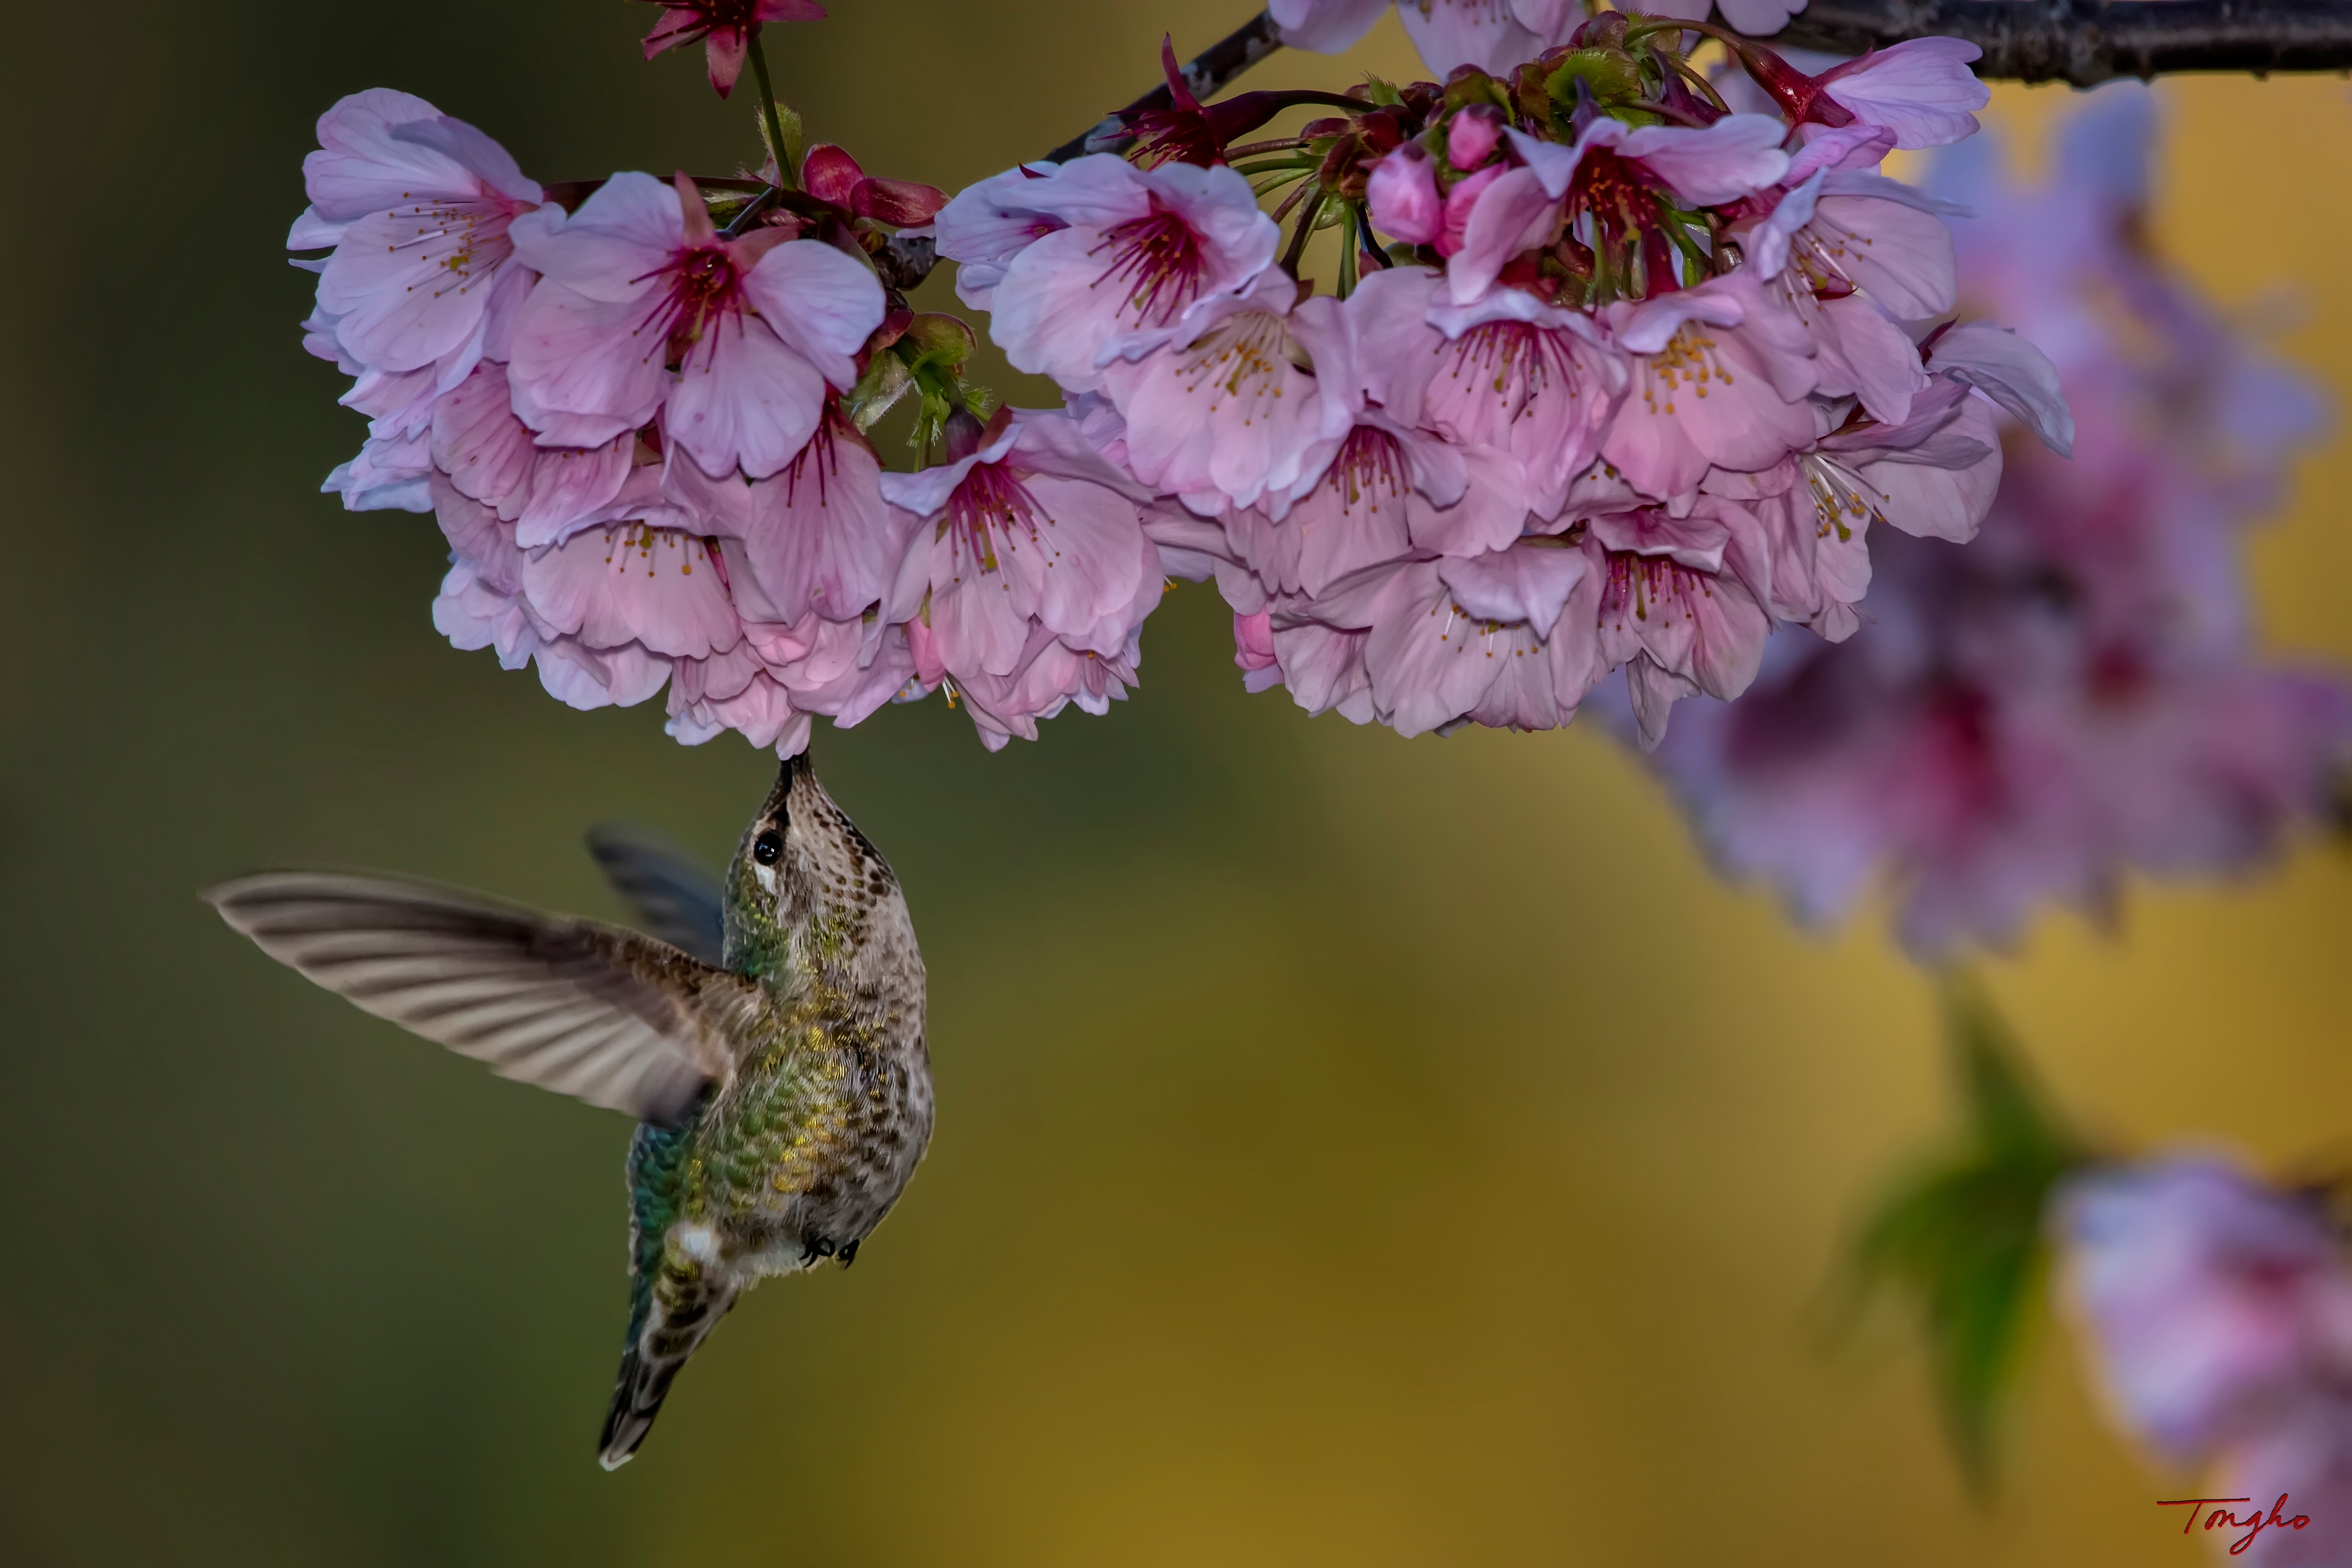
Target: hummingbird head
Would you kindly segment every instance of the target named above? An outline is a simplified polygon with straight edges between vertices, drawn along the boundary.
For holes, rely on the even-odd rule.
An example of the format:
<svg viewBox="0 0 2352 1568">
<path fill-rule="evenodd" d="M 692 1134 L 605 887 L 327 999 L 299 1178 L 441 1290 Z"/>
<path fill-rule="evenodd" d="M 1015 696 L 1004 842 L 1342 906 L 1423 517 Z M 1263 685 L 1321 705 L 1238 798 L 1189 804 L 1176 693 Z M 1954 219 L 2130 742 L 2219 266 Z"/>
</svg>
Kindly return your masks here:
<svg viewBox="0 0 2352 1568">
<path fill-rule="evenodd" d="M 817 781 L 806 752 L 784 760 L 776 784 L 745 830 L 727 876 L 725 913 L 726 950 L 730 966 L 765 978 L 822 973 L 854 982 L 877 964 L 907 963 L 915 947 L 911 926 L 897 879 L 887 861 Z"/>
</svg>

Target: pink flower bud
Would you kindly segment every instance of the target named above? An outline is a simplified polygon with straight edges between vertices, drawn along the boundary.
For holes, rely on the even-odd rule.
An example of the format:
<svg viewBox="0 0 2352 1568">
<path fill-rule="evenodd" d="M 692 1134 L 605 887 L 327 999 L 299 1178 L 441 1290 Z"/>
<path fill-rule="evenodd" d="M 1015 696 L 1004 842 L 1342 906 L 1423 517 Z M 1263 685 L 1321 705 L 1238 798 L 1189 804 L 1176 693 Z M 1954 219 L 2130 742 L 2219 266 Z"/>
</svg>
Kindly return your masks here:
<svg viewBox="0 0 2352 1568">
<path fill-rule="evenodd" d="M 1506 173 L 1504 165 L 1495 164 L 1458 181 L 1447 195 L 1444 207 L 1442 231 L 1434 240 L 1441 256 L 1450 257 L 1462 247 L 1470 215 L 1478 196 Z"/>
<path fill-rule="evenodd" d="M 1486 163 L 1503 136 L 1504 121 L 1501 111 L 1489 104 L 1472 105 L 1456 115 L 1448 127 L 1446 153 L 1449 162 L 1457 170 L 1469 172 Z"/>
<path fill-rule="evenodd" d="M 1234 662 L 1244 671 L 1254 671 L 1269 668 L 1276 662 L 1269 614 L 1262 610 L 1253 615 L 1245 616 L 1236 614 L 1233 619 L 1236 649 Z"/>
<path fill-rule="evenodd" d="M 1409 142 L 1381 160 L 1369 176 L 1367 191 L 1372 222 L 1379 230 L 1399 240 L 1416 245 L 1428 243 L 1437 238 L 1442 227 L 1442 205 L 1435 180 L 1433 159 L 1424 148 Z"/>
</svg>

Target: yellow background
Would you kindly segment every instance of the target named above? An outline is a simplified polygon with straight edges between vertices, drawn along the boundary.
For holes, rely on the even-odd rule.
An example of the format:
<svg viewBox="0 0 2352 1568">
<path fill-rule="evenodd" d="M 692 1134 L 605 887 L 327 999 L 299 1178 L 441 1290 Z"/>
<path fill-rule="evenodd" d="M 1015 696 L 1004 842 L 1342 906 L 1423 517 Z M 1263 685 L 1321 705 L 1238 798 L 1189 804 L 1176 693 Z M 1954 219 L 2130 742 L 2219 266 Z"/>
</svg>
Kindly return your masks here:
<svg viewBox="0 0 2352 1568">
<path fill-rule="evenodd" d="M 904 876 L 929 956 L 941 1121 L 930 1161 L 856 1268 L 760 1291 L 687 1373 L 641 1459 L 607 1477 L 591 1457 L 621 1337 L 623 1123 L 448 1059 L 273 968 L 194 904 L 196 885 L 264 863 L 373 864 L 611 915 L 577 835 L 600 817 L 646 821 L 721 855 L 773 766 L 733 740 L 677 749 L 651 711 L 577 715 L 429 628 L 443 547 L 425 518 L 345 514 L 311 489 L 361 434 L 295 336 L 310 280 L 279 259 L 312 117 L 345 90 L 392 83 L 483 126 L 541 178 L 730 166 L 748 150 L 748 105 L 712 102 L 692 58 L 635 58 L 646 7 L 439 0 L 402 7 L 265 4 L 28 10 L 0 72 L 9 537 L 0 591 L 13 666 L 0 689 L 0 1559 L 23 1563 L 1291 1564 L 2187 1564 L 2168 1478 L 2104 1429 L 2063 1329 L 2038 1328 L 1990 1510 L 1969 1502 L 1942 1447 L 1907 1321 L 1883 1310 L 1840 1348 L 1823 1291 L 1858 1203 L 1950 1118 L 1928 987 L 1869 919 L 1823 938 L 1792 931 L 1763 893 L 1717 886 L 1655 787 L 1600 732 L 1404 741 L 1241 693 L 1214 595 L 1188 587 L 1153 622 L 1138 699 L 992 759 L 936 704 L 816 742 L 821 771 Z M 2059 1098 L 2117 1146 L 2208 1137 L 2284 1163 L 2352 1131 L 2347 863 L 2322 846 L 2245 887 L 2131 889 L 2117 933 L 2053 917 L 1988 977 Z M 1054 144 L 1151 81 L 1162 27 L 1189 53 L 1246 16 L 1245 5 L 840 0 L 832 22 L 771 32 L 785 91 L 872 171 L 956 186 Z M 2233 307 L 2300 291 L 2284 352 L 2347 398 L 2352 100 L 2336 79 L 2171 82 L 2157 233 L 2167 254 Z M 2304 464 L 2291 512 L 2252 546 L 2265 635 L 2278 649 L 2345 658 L 2352 443 Z M 1349 62 L 1279 58 L 1249 85 L 1417 74 L 1392 20 Z M 2063 91 L 2001 91 L 1995 123 L 2033 126 Z"/>
</svg>

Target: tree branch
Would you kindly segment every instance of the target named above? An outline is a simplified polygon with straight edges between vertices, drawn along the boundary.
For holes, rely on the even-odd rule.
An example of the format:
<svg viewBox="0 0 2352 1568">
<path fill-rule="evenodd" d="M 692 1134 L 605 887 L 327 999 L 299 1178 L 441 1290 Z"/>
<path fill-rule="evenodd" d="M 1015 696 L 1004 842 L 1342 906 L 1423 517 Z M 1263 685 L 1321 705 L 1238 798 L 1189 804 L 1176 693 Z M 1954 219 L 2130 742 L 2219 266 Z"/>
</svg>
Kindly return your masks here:
<svg viewBox="0 0 2352 1568">
<path fill-rule="evenodd" d="M 1261 13 L 1181 68 L 1186 85 L 1197 100 L 1206 100 L 1218 95 L 1246 70 L 1283 47 L 1279 30 L 1269 13 Z M 1164 82 L 1118 111 L 1109 115 L 1087 132 L 1046 154 L 1047 161 L 1065 162 L 1091 153 L 1123 152 L 1135 139 L 1128 131 L 1125 116 L 1173 107 L 1172 93 Z"/>
<path fill-rule="evenodd" d="M 1979 78 L 2037 81 L 2060 80 L 2085 88 L 2112 79 L 2192 71 L 2269 73 L 2352 70 L 2352 5 L 2341 0 L 1812 0 L 1769 43 L 1852 56 L 1916 37 L 1948 36 L 1976 43 L 1985 53 L 1974 68 Z"/>
</svg>

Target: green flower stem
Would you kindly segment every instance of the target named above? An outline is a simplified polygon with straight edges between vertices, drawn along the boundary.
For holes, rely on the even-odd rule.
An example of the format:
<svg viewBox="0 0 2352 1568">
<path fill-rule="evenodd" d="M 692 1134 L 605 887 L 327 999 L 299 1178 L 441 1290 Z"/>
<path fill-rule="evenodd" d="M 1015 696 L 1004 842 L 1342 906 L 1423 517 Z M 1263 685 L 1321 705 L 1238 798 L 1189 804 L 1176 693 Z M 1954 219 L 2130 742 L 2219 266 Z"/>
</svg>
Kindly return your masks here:
<svg viewBox="0 0 2352 1568">
<path fill-rule="evenodd" d="M 1247 176 L 1284 170 L 1296 171 L 1301 174 L 1311 171 L 1319 166 L 1320 159 L 1307 157 L 1288 159 L 1270 158 L 1232 165 L 1235 173 Z"/>
<path fill-rule="evenodd" d="M 755 27 L 750 33 L 749 51 L 768 130 L 771 148 L 777 162 L 781 184 L 787 189 L 797 189 L 797 168 L 800 159 L 800 149 L 786 141 L 759 28 Z"/>
</svg>

